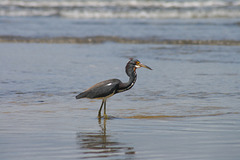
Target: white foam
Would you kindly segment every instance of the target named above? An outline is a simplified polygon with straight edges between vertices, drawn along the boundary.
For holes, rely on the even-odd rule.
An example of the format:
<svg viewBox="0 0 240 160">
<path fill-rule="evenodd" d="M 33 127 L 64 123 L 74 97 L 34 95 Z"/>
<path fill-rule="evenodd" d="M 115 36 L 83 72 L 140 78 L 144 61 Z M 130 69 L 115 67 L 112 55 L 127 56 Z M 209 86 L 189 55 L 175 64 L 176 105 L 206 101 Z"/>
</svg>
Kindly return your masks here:
<svg viewBox="0 0 240 160">
<path fill-rule="evenodd" d="M 30 1 L 22 0 L 0 0 L 0 16 L 59 16 L 69 18 L 217 18 L 221 17 L 230 18 L 240 18 L 240 0 L 204 0 L 200 1 L 182 0 L 167 0 L 163 1 L 151 0 L 130 0 L 126 1 L 120 0 L 110 0 L 108 1 L 104 0 L 100 1 L 94 0 L 83 1 L 73 0 L 48 0 L 50 1 L 42 0 L 35 0 Z"/>
<path fill-rule="evenodd" d="M 34 1 L 14 0 L 0 0 L 0 5 L 4 6 L 10 5 L 14 6 L 29 7 L 106 7 L 110 6 L 127 7 L 164 7 L 168 8 L 173 7 L 181 8 L 186 7 L 217 7 L 233 5 L 240 5 L 240 1 L 239 0 L 231 1 L 230 2 L 225 0 L 212 0 L 192 1 L 187 0 L 185 1 L 170 1 L 172 0 L 166 1 L 159 1 L 155 0 L 145 1 L 130 0 L 126 1 L 121 0 L 105 1 L 90 0 L 88 1 L 67 0 L 63 1 L 56 0 L 44 1 Z"/>
</svg>

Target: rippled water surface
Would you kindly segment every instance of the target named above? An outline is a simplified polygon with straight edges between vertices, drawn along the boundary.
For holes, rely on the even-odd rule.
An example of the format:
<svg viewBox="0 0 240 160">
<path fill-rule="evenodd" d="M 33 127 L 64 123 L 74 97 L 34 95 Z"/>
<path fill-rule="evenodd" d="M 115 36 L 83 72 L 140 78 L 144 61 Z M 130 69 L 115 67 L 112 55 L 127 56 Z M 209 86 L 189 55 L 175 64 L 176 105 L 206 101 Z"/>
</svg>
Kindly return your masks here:
<svg viewBox="0 0 240 160">
<path fill-rule="evenodd" d="M 0 159 L 8 160 L 21 159 L 27 160 L 34 159 L 137 159 L 182 159 L 237 160 L 240 156 L 240 121 L 239 117 L 240 109 L 240 87 L 239 83 L 240 77 L 240 46 L 188 45 L 147 45 L 110 43 L 85 45 L 61 44 L 43 44 L 1 43 L 0 66 Z M 111 97 L 107 102 L 107 114 L 113 118 L 99 121 L 96 116 L 101 103 L 101 100 L 90 100 L 86 99 L 76 100 L 75 95 L 100 81 L 112 78 L 118 78 L 124 81 L 128 80 L 124 69 L 129 57 L 136 57 L 143 63 L 151 67 L 152 71 L 142 68 L 137 70 L 138 78 L 134 87 L 128 91 Z"/>
</svg>

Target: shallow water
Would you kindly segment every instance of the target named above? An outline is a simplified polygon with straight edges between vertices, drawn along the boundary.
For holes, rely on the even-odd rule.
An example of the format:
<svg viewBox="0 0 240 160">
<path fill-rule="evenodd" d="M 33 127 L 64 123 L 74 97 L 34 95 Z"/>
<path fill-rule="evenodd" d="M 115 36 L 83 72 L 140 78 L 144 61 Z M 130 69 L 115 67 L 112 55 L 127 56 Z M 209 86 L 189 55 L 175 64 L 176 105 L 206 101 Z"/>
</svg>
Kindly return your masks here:
<svg viewBox="0 0 240 160">
<path fill-rule="evenodd" d="M 61 44 L 25 44 L 1 43 L 0 64 L 0 144 L 0 159 L 67 159 L 197 159 L 222 160 L 226 159 L 237 160 L 240 155 L 240 121 L 239 117 L 240 91 L 239 81 L 240 77 L 240 46 L 171 45 L 129 44 L 110 43 L 85 45 Z M 107 115 L 114 117 L 107 120 L 98 121 L 97 114 L 101 101 L 84 99 L 75 101 L 75 95 L 102 80 L 113 78 L 118 78 L 124 81 L 128 80 L 124 68 L 129 56 L 136 57 L 143 63 L 150 66 L 154 70 L 137 69 L 138 78 L 134 87 L 128 91 L 111 97 L 107 102 Z"/>
</svg>

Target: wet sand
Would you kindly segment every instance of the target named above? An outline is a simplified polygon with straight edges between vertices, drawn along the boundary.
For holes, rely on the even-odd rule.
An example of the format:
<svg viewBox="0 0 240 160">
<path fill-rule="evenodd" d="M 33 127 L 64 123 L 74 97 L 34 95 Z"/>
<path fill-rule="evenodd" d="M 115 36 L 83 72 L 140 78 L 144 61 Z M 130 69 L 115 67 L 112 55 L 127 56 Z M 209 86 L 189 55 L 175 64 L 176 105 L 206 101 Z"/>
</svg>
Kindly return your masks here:
<svg viewBox="0 0 240 160">
<path fill-rule="evenodd" d="M 240 156 L 239 102 L 240 98 L 239 85 L 240 74 L 239 69 L 239 46 L 189 45 L 141 44 L 132 44 L 106 42 L 104 43 L 83 44 L 25 43 L 0 43 L 1 52 L 0 56 L 0 109 L 0 159 L 8 160 L 21 159 L 27 160 L 34 159 L 120 159 L 173 159 L 238 160 Z M 154 69 L 150 71 L 142 68 L 137 70 L 138 78 L 134 87 L 128 91 L 111 97 L 107 102 L 107 114 L 113 118 L 98 121 L 97 114 L 101 101 L 84 99 L 76 101 L 75 96 L 92 85 L 105 79 L 118 78 L 124 82 L 128 80 L 124 69 L 129 56 L 136 57 L 142 62 Z"/>
<path fill-rule="evenodd" d="M 110 42 L 128 44 L 160 44 L 181 45 L 221 45 L 238 46 L 240 45 L 240 41 L 234 40 L 179 40 L 164 40 L 153 38 L 128 38 L 112 36 L 103 36 L 83 37 L 63 37 L 43 38 L 24 37 L 20 36 L 0 36 L 0 43 L 44 43 L 69 44 L 67 43 L 74 44 L 97 44 L 101 43 Z"/>
</svg>

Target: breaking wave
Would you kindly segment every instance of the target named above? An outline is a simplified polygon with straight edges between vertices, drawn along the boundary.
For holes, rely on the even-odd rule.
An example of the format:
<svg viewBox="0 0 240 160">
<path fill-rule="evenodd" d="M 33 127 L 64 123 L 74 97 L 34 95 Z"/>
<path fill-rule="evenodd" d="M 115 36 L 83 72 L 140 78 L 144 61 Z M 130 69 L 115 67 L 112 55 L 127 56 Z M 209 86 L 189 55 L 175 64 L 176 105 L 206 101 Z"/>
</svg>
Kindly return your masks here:
<svg viewBox="0 0 240 160">
<path fill-rule="evenodd" d="M 44 1 L 36 0 L 2 0 L 0 3 L 0 16 L 51 16 L 69 18 L 160 18 L 158 19 L 165 18 L 240 18 L 240 0 L 201 0 L 196 1 L 188 0 L 165 0 L 161 1 L 155 0 L 130 0 L 126 1 L 120 0 L 103 0 L 99 1 L 95 0 L 84 0 L 80 1 L 76 0 L 42 0 Z"/>
</svg>

